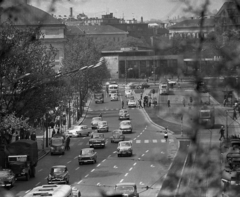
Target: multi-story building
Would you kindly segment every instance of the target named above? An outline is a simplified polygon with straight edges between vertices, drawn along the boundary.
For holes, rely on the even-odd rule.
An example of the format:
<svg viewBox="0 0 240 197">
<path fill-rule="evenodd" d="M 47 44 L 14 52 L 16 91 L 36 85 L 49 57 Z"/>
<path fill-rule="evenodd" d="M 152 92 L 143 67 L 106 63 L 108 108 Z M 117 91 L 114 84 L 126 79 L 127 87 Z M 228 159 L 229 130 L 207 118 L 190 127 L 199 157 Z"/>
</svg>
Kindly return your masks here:
<svg viewBox="0 0 240 197">
<path fill-rule="evenodd" d="M 8 12 L 0 12 L 0 23 L 3 23 L 4 21 L 11 20 L 16 27 L 21 28 L 31 27 L 36 28 L 40 28 L 40 30 L 43 34 L 45 36 L 41 38 L 43 44 L 48 46 L 51 45 L 56 49 L 57 54 L 55 58 L 55 70 L 58 71 L 61 65 L 60 63 L 64 56 L 64 45 L 66 41 L 66 37 L 65 32 L 66 26 L 49 14 L 37 8 L 30 5 L 23 1 L 10 0 L 0 4 L 6 8 L 11 7 Z M 13 17 L 9 18 L 9 13 Z"/>
</svg>

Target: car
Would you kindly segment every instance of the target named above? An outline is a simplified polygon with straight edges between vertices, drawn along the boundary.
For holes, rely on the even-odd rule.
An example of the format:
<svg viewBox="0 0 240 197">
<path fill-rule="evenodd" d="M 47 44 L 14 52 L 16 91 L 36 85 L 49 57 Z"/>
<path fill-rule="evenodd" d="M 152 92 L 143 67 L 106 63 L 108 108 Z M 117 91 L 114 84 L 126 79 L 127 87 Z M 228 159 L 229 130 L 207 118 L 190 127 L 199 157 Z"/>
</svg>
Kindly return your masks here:
<svg viewBox="0 0 240 197">
<path fill-rule="evenodd" d="M 168 84 L 172 85 L 176 85 L 177 83 L 177 81 L 171 79 L 167 79 L 168 83 Z"/>
<path fill-rule="evenodd" d="M 67 131 L 66 135 L 70 136 L 71 137 L 78 137 L 85 136 L 89 136 L 90 132 L 91 134 L 91 129 L 87 127 L 89 126 L 86 125 L 77 125 L 73 126 L 73 128 Z"/>
<path fill-rule="evenodd" d="M 146 83 L 142 83 L 137 86 L 137 89 L 141 89 L 148 88 L 151 86 L 149 84 L 145 82 Z"/>
<path fill-rule="evenodd" d="M 110 96 L 110 100 L 113 101 L 118 101 L 118 97 L 117 93 L 111 93 Z"/>
<path fill-rule="evenodd" d="M 72 187 L 72 197 L 81 197 L 81 193 L 80 190 L 75 187 Z"/>
<path fill-rule="evenodd" d="M 69 184 L 69 181 L 70 177 L 69 172 L 66 166 L 64 165 L 55 165 L 57 166 L 52 166 L 52 167 L 48 176 L 47 179 L 48 184 L 58 184 L 60 183 Z"/>
<path fill-rule="evenodd" d="M 134 197 L 139 197 L 139 193 L 137 192 L 137 188 L 136 183 L 128 182 L 121 182 L 123 183 L 119 183 L 115 185 L 114 190 L 114 194 L 116 195 L 118 194 L 123 196 Z"/>
<path fill-rule="evenodd" d="M 110 81 L 109 84 L 119 84 L 115 81 Z"/>
<path fill-rule="evenodd" d="M 133 131 L 132 126 L 132 125 L 130 120 L 125 120 L 120 122 L 120 127 L 118 128 L 124 132 L 122 133 L 132 133 L 132 129 Z"/>
<path fill-rule="evenodd" d="M 125 155 L 130 156 L 132 156 L 133 152 L 132 147 L 132 141 L 121 141 L 118 143 L 117 152 L 118 157 Z"/>
<path fill-rule="evenodd" d="M 128 100 L 128 104 L 127 102 L 129 108 L 133 107 L 137 107 L 137 102 L 136 101 L 131 99 L 132 100 Z"/>
<path fill-rule="evenodd" d="M 79 157 L 78 155 L 78 159 L 79 165 L 80 165 L 84 163 L 96 163 L 97 161 L 97 152 L 95 152 L 94 148 L 83 148 L 80 152 Z"/>
<path fill-rule="evenodd" d="M 125 136 L 122 131 L 122 130 L 117 129 L 119 130 L 115 130 L 112 132 L 112 136 L 110 137 L 111 141 L 111 143 L 123 141 L 125 140 Z"/>
<path fill-rule="evenodd" d="M 102 121 L 102 117 L 93 117 L 91 123 L 91 124 L 92 129 L 97 129 L 98 123 L 100 121 Z"/>
<path fill-rule="evenodd" d="M 1 169 L 0 172 L 0 186 L 3 187 L 10 188 L 14 186 L 16 180 L 15 175 L 12 171 L 11 169 Z"/>
<path fill-rule="evenodd" d="M 130 120 L 130 116 L 127 109 L 123 109 L 119 110 L 119 120 Z"/>
<path fill-rule="evenodd" d="M 95 147 L 100 147 L 104 148 L 106 143 L 105 137 L 103 133 L 93 133 L 92 138 L 89 139 L 89 146 L 90 148 Z"/>
<path fill-rule="evenodd" d="M 126 89 L 125 92 L 125 97 L 129 97 L 132 96 L 132 90 L 130 89 Z"/>
<path fill-rule="evenodd" d="M 97 127 L 97 132 L 108 132 L 109 130 L 108 122 L 106 121 L 99 121 Z"/>
</svg>

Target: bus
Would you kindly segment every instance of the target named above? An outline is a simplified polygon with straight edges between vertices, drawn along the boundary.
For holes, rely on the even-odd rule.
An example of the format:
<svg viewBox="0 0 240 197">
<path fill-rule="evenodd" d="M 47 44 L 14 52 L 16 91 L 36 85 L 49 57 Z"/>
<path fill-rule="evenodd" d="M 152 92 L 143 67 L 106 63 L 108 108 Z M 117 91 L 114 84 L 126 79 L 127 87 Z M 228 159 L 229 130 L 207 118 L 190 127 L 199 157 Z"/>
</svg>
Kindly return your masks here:
<svg viewBox="0 0 240 197">
<path fill-rule="evenodd" d="M 24 196 L 22 197 L 35 197 L 42 196 L 49 197 L 47 196 L 56 197 L 80 197 L 81 195 L 80 191 L 75 188 L 71 188 L 73 187 L 69 185 L 60 185 L 52 184 L 50 185 L 44 185 L 36 187 L 31 190 Z"/>
<path fill-rule="evenodd" d="M 119 88 L 118 84 L 109 84 L 108 88 L 108 92 L 109 96 L 113 93 L 117 93 L 117 95 L 119 90 L 117 89 Z"/>
<path fill-rule="evenodd" d="M 102 92 L 96 92 L 95 91 L 94 96 L 95 103 L 104 103 L 104 93 Z"/>
<path fill-rule="evenodd" d="M 206 128 L 214 128 L 215 120 L 215 116 L 214 107 L 205 105 L 201 107 L 199 113 L 199 124 L 204 126 Z"/>
<path fill-rule="evenodd" d="M 159 86 L 159 94 L 162 95 L 168 95 L 169 93 L 169 88 L 168 83 L 160 83 Z"/>
</svg>

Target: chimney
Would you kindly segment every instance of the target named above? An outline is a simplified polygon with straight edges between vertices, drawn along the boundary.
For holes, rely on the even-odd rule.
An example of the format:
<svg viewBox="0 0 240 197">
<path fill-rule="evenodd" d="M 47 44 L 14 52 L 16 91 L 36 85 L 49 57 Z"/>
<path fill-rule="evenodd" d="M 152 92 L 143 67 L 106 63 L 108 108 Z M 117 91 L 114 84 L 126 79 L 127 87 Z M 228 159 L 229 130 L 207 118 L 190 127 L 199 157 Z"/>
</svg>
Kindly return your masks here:
<svg viewBox="0 0 240 197">
<path fill-rule="evenodd" d="M 70 16 L 72 19 L 73 15 L 73 10 L 71 6 L 70 8 Z"/>
<path fill-rule="evenodd" d="M 141 17 L 141 23 L 143 23 L 143 17 Z"/>
</svg>

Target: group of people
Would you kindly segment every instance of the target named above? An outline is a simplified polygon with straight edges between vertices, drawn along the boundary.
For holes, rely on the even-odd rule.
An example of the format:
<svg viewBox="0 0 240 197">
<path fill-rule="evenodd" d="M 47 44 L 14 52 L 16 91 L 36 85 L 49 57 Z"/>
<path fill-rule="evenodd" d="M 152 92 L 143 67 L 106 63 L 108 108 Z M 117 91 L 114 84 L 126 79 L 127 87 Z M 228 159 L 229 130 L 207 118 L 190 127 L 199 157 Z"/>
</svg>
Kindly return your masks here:
<svg viewBox="0 0 240 197">
<path fill-rule="evenodd" d="M 139 108 L 151 107 L 151 106 L 153 102 L 153 100 L 151 96 L 144 96 L 144 98 L 142 101 L 142 95 L 141 93 L 140 98 L 138 101 L 139 105 Z"/>
</svg>

